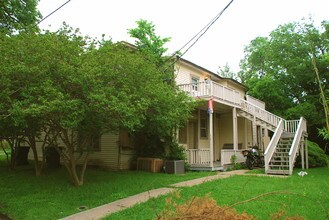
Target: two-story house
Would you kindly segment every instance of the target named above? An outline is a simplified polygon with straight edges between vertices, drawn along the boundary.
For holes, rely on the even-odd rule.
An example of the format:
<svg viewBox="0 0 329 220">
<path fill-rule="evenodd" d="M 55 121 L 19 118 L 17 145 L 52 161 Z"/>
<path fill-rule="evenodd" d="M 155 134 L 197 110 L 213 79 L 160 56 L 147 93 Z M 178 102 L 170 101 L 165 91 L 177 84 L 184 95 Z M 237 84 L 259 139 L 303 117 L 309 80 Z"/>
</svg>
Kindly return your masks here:
<svg viewBox="0 0 329 220">
<path fill-rule="evenodd" d="M 197 99 L 205 99 L 205 104 L 194 111 L 186 125 L 177 132 L 178 143 L 186 148 L 187 160 L 193 170 L 223 170 L 226 164 L 231 164 L 233 154 L 236 162 L 246 161 L 240 151 L 256 145 L 264 154 L 266 173 L 291 174 L 297 154 L 300 153 L 302 160 L 302 165 L 307 167 L 306 122 L 302 117 L 298 120 L 288 121 L 265 110 L 265 103 L 246 94 L 247 88 L 242 84 L 232 79 L 222 77 L 185 59 L 178 57 L 175 66 L 176 83 L 180 89 Z M 129 169 L 135 155 L 134 144 L 126 131 L 120 131 L 115 134 L 108 133 L 99 137 L 99 141 L 95 141 L 94 152 L 89 157 L 89 164 L 101 166 L 105 168 L 114 170 Z M 41 161 L 42 155 L 41 143 L 38 143 L 38 154 Z M 32 151 L 28 157 L 32 159 Z"/>
</svg>

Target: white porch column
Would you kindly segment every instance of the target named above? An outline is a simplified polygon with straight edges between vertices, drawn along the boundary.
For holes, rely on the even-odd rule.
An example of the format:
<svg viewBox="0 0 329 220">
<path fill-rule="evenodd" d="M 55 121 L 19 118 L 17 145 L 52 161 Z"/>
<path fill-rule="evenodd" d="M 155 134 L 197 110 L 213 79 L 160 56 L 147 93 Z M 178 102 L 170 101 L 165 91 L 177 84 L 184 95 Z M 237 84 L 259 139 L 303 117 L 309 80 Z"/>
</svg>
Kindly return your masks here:
<svg viewBox="0 0 329 220">
<path fill-rule="evenodd" d="M 264 146 L 263 139 L 264 141 L 263 137 L 263 133 L 262 128 L 260 125 L 259 132 L 259 150 L 262 150 L 264 153 Z"/>
<path fill-rule="evenodd" d="M 238 129 L 237 114 L 236 108 L 234 107 L 232 111 L 233 127 L 233 148 L 234 150 L 238 150 Z"/>
<path fill-rule="evenodd" d="M 209 132 L 210 148 L 210 166 L 213 167 L 213 154 L 214 156 L 213 150 L 214 152 L 213 146 L 214 148 L 213 141 L 213 114 L 211 111 L 209 114 Z"/>
<path fill-rule="evenodd" d="M 200 131 L 200 118 L 201 114 L 200 113 L 200 109 L 198 109 L 198 116 L 197 131 L 197 138 L 198 136 L 197 141 L 197 146 L 196 146 L 199 150 L 200 146 L 200 136 L 201 138 Z"/>
<path fill-rule="evenodd" d="M 248 121 L 245 117 L 244 122 L 244 146 L 242 147 L 247 148 L 248 144 Z"/>
<path fill-rule="evenodd" d="M 256 146 L 257 144 L 257 127 L 256 122 L 256 118 L 254 115 L 252 123 L 252 138 L 253 146 Z"/>
</svg>

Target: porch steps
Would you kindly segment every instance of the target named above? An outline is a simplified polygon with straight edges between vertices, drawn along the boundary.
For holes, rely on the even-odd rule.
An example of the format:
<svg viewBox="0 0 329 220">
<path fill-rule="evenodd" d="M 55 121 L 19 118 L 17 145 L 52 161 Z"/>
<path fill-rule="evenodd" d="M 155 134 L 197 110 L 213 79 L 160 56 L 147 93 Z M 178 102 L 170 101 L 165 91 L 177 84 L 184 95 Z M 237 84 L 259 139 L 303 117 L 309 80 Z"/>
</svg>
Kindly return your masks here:
<svg viewBox="0 0 329 220">
<path fill-rule="evenodd" d="M 290 135 L 288 135 L 284 133 L 281 137 L 279 142 L 274 152 L 269 164 L 269 169 L 266 174 L 274 174 L 289 175 L 289 153 L 293 140 Z"/>
</svg>

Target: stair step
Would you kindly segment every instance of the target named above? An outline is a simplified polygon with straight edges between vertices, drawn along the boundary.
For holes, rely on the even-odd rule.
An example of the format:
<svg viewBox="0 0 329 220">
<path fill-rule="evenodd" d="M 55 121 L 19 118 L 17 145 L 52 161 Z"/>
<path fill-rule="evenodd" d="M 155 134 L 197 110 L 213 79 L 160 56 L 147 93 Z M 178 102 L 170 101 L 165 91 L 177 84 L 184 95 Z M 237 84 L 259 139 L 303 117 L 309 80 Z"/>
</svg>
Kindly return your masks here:
<svg viewBox="0 0 329 220">
<path fill-rule="evenodd" d="M 289 175 L 289 170 L 269 170 L 265 173 L 270 174 L 278 174 L 285 175 Z"/>
<path fill-rule="evenodd" d="M 275 152 L 272 157 L 272 158 L 276 159 L 274 158 L 278 158 L 283 159 L 281 158 L 285 159 L 288 159 L 289 157 L 289 156 L 288 152 Z"/>
<path fill-rule="evenodd" d="M 279 140 L 278 145 L 291 145 L 293 143 L 291 142 L 284 142 L 280 141 Z"/>
<path fill-rule="evenodd" d="M 273 155 L 273 157 L 289 157 L 289 153 L 287 152 L 275 152 Z"/>
<path fill-rule="evenodd" d="M 277 159 L 269 161 L 269 163 L 289 163 L 289 160 L 285 159 Z"/>
<path fill-rule="evenodd" d="M 280 167 L 284 168 L 285 167 L 289 167 L 289 165 L 271 165 L 271 164 L 268 166 L 273 167 Z"/>
<path fill-rule="evenodd" d="M 270 163 L 279 163 L 277 162 L 284 163 L 289 163 L 289 160 L 281 160 L 273 159 L 275 160 L 271 160 Z"/>
</svg>

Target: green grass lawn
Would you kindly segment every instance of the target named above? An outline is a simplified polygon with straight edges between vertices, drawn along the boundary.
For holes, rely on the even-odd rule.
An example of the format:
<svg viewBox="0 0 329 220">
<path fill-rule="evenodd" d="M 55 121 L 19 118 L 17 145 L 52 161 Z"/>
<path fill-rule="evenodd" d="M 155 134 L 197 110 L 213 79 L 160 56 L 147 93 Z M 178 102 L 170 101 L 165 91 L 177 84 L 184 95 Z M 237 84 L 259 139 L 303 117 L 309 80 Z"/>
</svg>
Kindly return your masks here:
<svg viewBox="0 0 329 220">
<path fill-rule="evenodd" d="M 201 197 L 209 194 L 211 198 L 215 199 L 219 205 L 231 205 L 241 201 L 245 201 L 270 192 L 277 192 L 233 207 L 240 213 L 245 212 L 259 219 L 270 219 L 270 214 L 284 210 L 287 216 L 294 216 L 298 215 L 311 220 L 324 220 L 329 219 L 329 168 L 317 168 L 308 170 L 308 175 L 301 177 L 297 175 L 297 171 L 295 171 L 293 176 L 286 178 L 281 178 L 257 176 L 236 176 L 226 179 L 221 179 L 214 181 L 204 183 L 194 187 L 179 189 L 179 199 L 172 195 L 163 196 L 135 206 L 129 209 L 111 215 L 104 219 L 156 219 L 157 214 L 159 215 L 165 208 L 167 199 L 171 197 L 174 202 L 181 204 L 187 201 L 194 196 Z"/>
<path fill-rule="evenodd" d="M 45 171 L 44 175 L 38 177 L 34 176 L 34 169 L 32 165 L 20 167 L 15 171 L 9 171 L 6 165 L 4 156 L 0 156 L 0 213 L 3 213 L 16 220 L 25 219 L 57 219 L 79 212 L 78 207 L 83 206 L 91 208 L 146 191 L 151 189 L 163 187 L 173 183 L 214 174 L 206 172 L 189 172 L 183 175 L 174 175 L 161 173 L 157 174 L 142 172 L 135 172 L 131 171 L 121 172 L 113 172 L 97 169 L 87 169 L 85 180 L 85 184 L 80 188 L 73 187 L 70 183 L 65 169 L 51 170 Z"/>
</svg>

